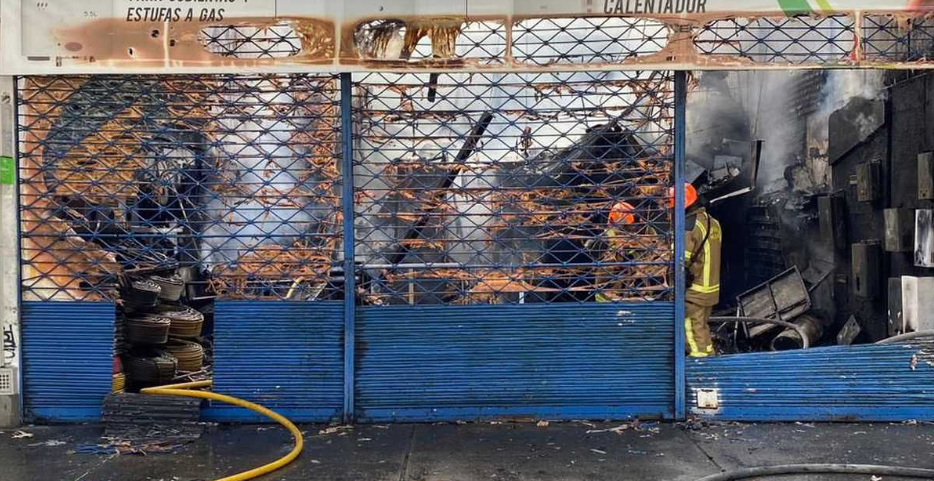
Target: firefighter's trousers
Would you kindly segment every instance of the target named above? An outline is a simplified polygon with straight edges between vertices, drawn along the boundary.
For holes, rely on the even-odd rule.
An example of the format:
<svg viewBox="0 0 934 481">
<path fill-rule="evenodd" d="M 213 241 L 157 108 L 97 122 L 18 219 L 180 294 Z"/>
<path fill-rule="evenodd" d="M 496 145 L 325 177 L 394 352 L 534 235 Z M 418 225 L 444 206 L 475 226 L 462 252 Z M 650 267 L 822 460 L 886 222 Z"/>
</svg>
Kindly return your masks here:
<svg viewBox="0 0 934 481">
<path fill-rule="evenodd" d="M 701 306 L 687 302 L 685 303 L 685 345 L 687 354 L 693 357 L 704 357 L 715 355 L 714 347 L 708 321 L 711 316 L 713 307 L 711 306 Z"/>
</svg>

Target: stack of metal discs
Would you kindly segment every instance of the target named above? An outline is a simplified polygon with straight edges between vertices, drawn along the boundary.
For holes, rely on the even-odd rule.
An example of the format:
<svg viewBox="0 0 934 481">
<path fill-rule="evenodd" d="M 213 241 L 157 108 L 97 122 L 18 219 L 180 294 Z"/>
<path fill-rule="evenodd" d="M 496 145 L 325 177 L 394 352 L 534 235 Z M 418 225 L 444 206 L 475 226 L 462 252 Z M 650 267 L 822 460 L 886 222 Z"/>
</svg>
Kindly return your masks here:
<svg viewBox="0 0 934 481">
<path fill-rule="evenodd" d="M 128 317 L 125 324 L 125 335 L 128 342 L 135 344 L 141 344 L 150 345 L 163 344 L 167 342 L 172 321 L 163 316 L 152 314 L 143 314 L 136 316 Z"/>
<path fill-rule="evenodd" d="M 125 308 L 136 311 L 150 309 L 157 305 L 161 291 L 161 287 L 157 284 L 149 280 L 138 280 L 131 282 L 125 291 L 122 296 Z"/>
<path fill-rule="evenodd" d="M 177 361 L 174 356 L 160 349 L 148 348 L 137 348 L 130 352 L 124 359 L 124 365 L 128 378 L 137 386 L 144 386 L 164 384 L 172 381 L 176 374 L 177 368 Z"/>
<path fill-rule="evenodd" d="M 189 307 L 181 307 L 180 310 L 174 310 L 161 312 L 161 316 L 168 318 L 170 320 L 171 326 L 169 333 L 172 337 L 185 338 L 195 338 L 201 335 L 204 318 L 203 314 Z"/>
<path fill-rule="evenodd" d="M 184 289 L 185 283 L 181 277 L 177 275 L 173 275 L 169 277 L 155 276 L 151 276 L 150 280 L 161 287 L 161 291 L 159 295 L 159 299 L 165 301 L 176 302 L 180 299 Z"/>
<path fill-rule="evenodd" d="M 199 343 L 204 321 L 204 314 L 186 305 L 186 281 L 177 273 L 168 269 L 157 272 L 151 271 L 143 277 L 128 277 L 120 284 L 124 310 L 118 316 L 115 331 L 115 354 L 123 358 L 125 369 L 123 374 L 114 373 L 114 389 L 120 389 L 124 383 L 129 390 L 174 382 L 179 372 L 196 375 L 205 368 L 206 349 Z"/>
<path fill-rule="evenodd" d="M 204 349 L 200 344 L 182 339 L 173 339 L 165 346 L 166 351 L 174 356 L 178 361 L 177 366 L 179 372 L 195 372 L 201 370 L 203 366 L 204 354 Z"/>
</svg>

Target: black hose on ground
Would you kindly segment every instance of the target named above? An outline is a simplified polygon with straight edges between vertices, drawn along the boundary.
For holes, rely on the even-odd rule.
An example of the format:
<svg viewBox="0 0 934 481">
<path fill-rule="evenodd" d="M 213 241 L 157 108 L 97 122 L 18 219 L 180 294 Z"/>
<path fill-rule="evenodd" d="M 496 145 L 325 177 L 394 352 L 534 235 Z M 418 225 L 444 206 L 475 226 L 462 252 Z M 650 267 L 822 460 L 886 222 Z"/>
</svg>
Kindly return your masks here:
<svg viewBox="0 0 934 481">
<path fill-rule="evenodd" d="M 892 466 L 852 464 L 788 464 L 784 465 L 765 466 L 739 469 L 707 476 L 695 481 L 731 481 L 758 477 L 788 475 L 815 474 L 848 474 L 886 476 L 909 478 L 934 479 L 934 469 L 896 467 Z"/>
<path fill-rule="evenodd" d="M 748 317 L 712 317 L 707 321 L 710 323 L 734 323 L 753 324 L 766 323 L 781 326 L 795 330 L 801 338 L 802 342 L 802 349 L 807 349 L 810 347 L 806 332 L 802 327 L 790 322 L 775 319 Z"/>
</svg>

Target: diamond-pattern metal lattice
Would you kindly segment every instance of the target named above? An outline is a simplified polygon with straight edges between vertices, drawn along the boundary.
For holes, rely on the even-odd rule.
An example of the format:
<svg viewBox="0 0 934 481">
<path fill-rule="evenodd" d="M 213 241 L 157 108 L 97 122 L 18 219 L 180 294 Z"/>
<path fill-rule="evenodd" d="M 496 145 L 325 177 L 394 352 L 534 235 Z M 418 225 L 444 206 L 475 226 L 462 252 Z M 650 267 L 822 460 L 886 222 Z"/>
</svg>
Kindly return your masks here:
<svg viewBox="0 0 934 481">
<path fill-rule="evenodd" d="M 361 74 L 354 79 L 354 119 L 359 125 L 354 147 L 356 216 L 355 221 L 356 254 L 361 280 L 359 295 L 365 304 L 514 303 L 532 302 L 645 300 L 670 297 L 671 238 L 670 215 L 663 196 L 671 183 L 673 98 L 671 76 L 664 72 L 575 72 L 523 74 Z M 634 224 L 610 227 L 607 218 L 612 205 L 625 200 L 634 208 Z"/>
<path fill-rule="evenodd" d="M 624 62 L 628 58 L 644 56 L 660 52 L 667 44 L 671 28 L 661 22 L 649 19 L 618 17 L 582 17 L 578 18 L 531 18 L 516 22 L 513 28 L 514 39 L 512 49 L 513 56 L 518 61 L 538 65 Z"/>
<path fill-rule="evenodd" d="M 707 56 L 741 58 L 756 63 L 818 64 L 823 63 L 843 62 L 850 58 L 856 45 L 855 23 L 852 17 L 844 16 L 810 17 L 802 16 L 787 18 L 740 18 L 717 20 L 706 24 L 695 33 L 694 44 L 700 54 Z"/>
<path fill-rule="evenodd" d="M 900 62 L 916 62 L 927 61 L 934 57 L 934 19 L 926 17 L 899 19 L 893 16 L 873 15 L 863 16 L 862 41 L 862 47 L 864 58 L 871 61 Z"/>
<path fill-rule="evenodd" d="M 341 250 L 338 89 L 334 75 L 261 75 L 26 77 L 18 83 L 18 126 L 21 149 L 20 161 L 23 294 L 25 299 L 86 300 L 117 298 L 119 284 L 152 275 L 181 274 L 198 296 L 316 299 L 341 296 L 341 289 L 330 280 Z"/>
<path fill-rule="evenodd" d="M 204 27 L 201 31 L 201 44 L 210 52 L 224 57 L 245 58 L 282 58 L 294 56 L 302 51 L 302 41 L 295 29 L 290 23 L 281 22 L 267 26 L 239 25 L 220 25 Z"/>
<path fill-rule="evenodd" d="M 411 23 L 401 20 L 384 19 L 370 21 L 359 24 L 353 33 L 354 47 L 358 56 L 370 60 L 421 62 L 433 60 L 471 61 L 481 65 L 493 65 L 503 63 L 505 59 L 506 43 L 506 28 L 501 22 L 487 21 Z"/>
</svg>

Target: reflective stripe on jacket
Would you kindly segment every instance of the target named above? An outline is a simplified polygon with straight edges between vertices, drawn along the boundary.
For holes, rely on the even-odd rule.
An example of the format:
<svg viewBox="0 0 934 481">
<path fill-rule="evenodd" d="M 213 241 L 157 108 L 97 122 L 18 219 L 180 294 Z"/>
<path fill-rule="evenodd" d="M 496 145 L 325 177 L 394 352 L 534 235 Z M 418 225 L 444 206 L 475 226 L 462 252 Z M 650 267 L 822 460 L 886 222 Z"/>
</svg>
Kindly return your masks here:
<svg viewBox="0 0 934 481">
<path fill-rule="evenodd" d="M 686 302 L 701 306 L 714 306 L 719 302 L 722 232 L 719 222 L 707 213 L 702 206 L 688 215 L 697 217 L 692 231 L 688 232 L 685 241 L 685 261 L 693 276 L 693 283 L 688 289 L 686 295 Z M 698 255 L 698 259 L 692 259 L 693 255 Z"/>
</svg>

